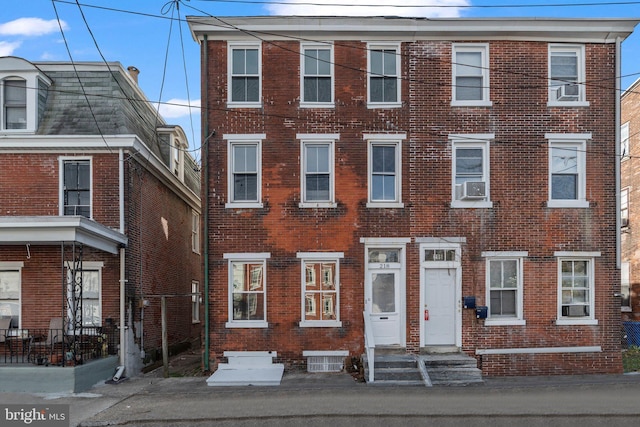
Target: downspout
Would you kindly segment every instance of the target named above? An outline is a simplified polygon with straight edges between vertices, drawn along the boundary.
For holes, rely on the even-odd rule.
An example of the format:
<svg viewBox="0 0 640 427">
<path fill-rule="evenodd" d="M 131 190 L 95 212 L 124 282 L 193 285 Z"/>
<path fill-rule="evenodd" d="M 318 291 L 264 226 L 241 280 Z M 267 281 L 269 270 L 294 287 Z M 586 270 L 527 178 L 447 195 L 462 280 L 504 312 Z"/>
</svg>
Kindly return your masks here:
<svg viewBox="0 0 640 427">
<path fill-rule="evenodd" d="M 204 199 L 201 205 L 203 209 L 203 220 L 204 224 L 203 231 L 204 273 L 204 348 L 203 363 L 205 372 L 210 370 L 210 341 L 209 300 L 209 230 L 208 224 L 209 178 L 209 158 L 208 141 L 203 138 L 203 144 L 201 148 L 204 152 L 202 157 L 204 177 Z M 201 113 L 201 117 L 204 117 L 204 131 L 202 135 L 209 135 L 208 110 L 208 53 L 207 36 L 205 33 L 203 41 L 203 50 L 204 74 L 205 78 L 200 80 L 206 85 L 203 92 L 204 98 L 204 114 Z"/>
<path fill-rule="evenodd" d="M 120 300 L 119 309 L 120 317 L 119 321 L 120 327 L 120 351 L 119 364 L 122 366 L 126 366 L 125 361 L 126 349 L 125 322 L 125 286 L 126 282 L 125 275 L 125 248 L 121 247 L 119 251 L 120 259 Z M 124 155 L 122 147 L 119 151 L 119 224 L 119 230 L 123 235 L 125 230 L 124 221 Z"/>
<path fill-rule="evenodd" d="M 621 98 L 621 37 L 616 37 L 615 67 L 615 154 L 615 163 L 616 207 L 616 269 L 621 270 L 621 219 L 620 215 L 621 203 L 621 175 L 621 149 L 620 142 Z"/>
</svg>

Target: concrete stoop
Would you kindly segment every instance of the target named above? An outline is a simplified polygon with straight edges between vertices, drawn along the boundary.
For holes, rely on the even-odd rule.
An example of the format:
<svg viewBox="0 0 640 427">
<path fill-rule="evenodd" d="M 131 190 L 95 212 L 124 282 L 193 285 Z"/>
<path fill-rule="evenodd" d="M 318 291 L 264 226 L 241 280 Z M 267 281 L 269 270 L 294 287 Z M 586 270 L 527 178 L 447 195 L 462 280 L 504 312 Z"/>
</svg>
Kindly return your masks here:
<svg viewBox="0 0 640 427">
<path fill-rule="evenodd" d="M 229 363 L 219 363 L 217 369 L 206 381 L 208 386 L 276 386 L 280 385 L 284 370 L 284 364 L 273 364 L 271 360 L 277 356 L 277 352 L 224 352 L 224 355 L 227 359 Z"/>
<path fill-rule="evenodd" d="M 430 354 L 420 355 L 419 357 L 425 368 L 433 385 L 443 385 L 447 386 L 466 385 L 483 382 L 481 370 L 477 368 L 477 360 L 462 353 L 443 353 L 441 354 Z"/>
</svg>

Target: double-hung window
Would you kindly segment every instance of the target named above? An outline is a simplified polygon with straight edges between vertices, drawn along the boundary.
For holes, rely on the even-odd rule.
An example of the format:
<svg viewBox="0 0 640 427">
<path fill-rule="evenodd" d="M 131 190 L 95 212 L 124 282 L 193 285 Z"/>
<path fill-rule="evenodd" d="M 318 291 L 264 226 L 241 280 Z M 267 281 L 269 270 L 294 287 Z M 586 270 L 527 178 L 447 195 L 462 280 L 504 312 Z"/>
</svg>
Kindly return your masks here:
<svg viewBox="0 0 640 427">
<path fill-rule="evenodd" d="M 558 315 L 557 324 L 597 324 L 594 314 L 595 294 L 594 280 L 595 274 L 595 257 L 601 256 L 599 252 L 555 252 L 558 262 Z"/>
<path fill-rule="evenodd" d="M 528 252 L 482 252 L 482 256 L 486 258 L 486 287 L 488 307 L 488 317 L 485 324 L 502 325 L 524 325 L 523 312 L 523 258 L 527 256 Z"/>
<path fill-rule="evenodd" d="M 198 281 L 192 281 L 191 292 L 192 317 L 192 323 L 200 323 L 200 317 L 201 305 L 202 297 L 200 293 L 200 285 Z"/>
<path fill-rule="evenodd" d="M 401 195 L 401 160 L 402 156 L 401 141 L 406 138 L 406 134 L 365 134 L 364 137 L 368 142 L 368 186 L 369 190 L 367 207 L 403 207 Z"/>
<path fill-rule="evenodd" d="M 333 106 L 333 54 L 332 45 L 328 44 L 304 44 L 301 46 L 302 56 L 301 61 L 302 77 L 301 88 L 302 86 L 301 101 L 301 106 Z"/>
<path fill-rule="evenodd" d="M 301 140 L 301 200 L 300 207 L 335 207 L 334 186 L 334 148 L 335 140 L 339 139 L 339 134 L 298 134 L 297 138 Z"/>
<path fill-rule="evenodd" d="M 10 318 L 10 328 L 18 330 L 21 326 L 21 270 L 23 266 L 23 262 L 0 262 L 0 318 Z M 4 336 L 5 331 L 0 331 Z"/>
<path fill-rule="evenodd" d="M 61 178 L 61 204 L 60 215 L 78 215 L 90 218 L 92 217 L 91 200 L 91 190 L 92 186 L 91 171 L 91 160 L 83 158 L 60 158 Z"/>
<path fill-rule="evenodd" d="M 629 128 L 629 122 L 626 122 L 621 126 L 620 131 L 621 150 L 620 154 L 622 160 L 629 158 L 629 147 L 630 149 L 629 142 L 630 137 Z"/>
<path fill-rule="evenodd" d="M 548 62 L 549 72 L 549 106 L 587 106 L 584 81 L 585 81 L 585 52 L 584 45 L 573 45 L 551 44 L 549 47 L 549 57 Z"/>
<path fill-rule="evenodd" d="M 621 262 L 621 311 L 625 311 L 629 312 L 632 311 L 631 304 L 631 296 L 630 292 L 631 288 L 630 275 L 630 262 Z"/>
<path fill-rule="evenodd" d="M 620 213 L 621 227 L 629 227 L 629 187 L 621 189 L 620 198 Z"/>
<path fill-rule="evenodd" d="M 343 253 L 332 253 L 312 252 L 310 253 L 298 253 L 297 257 L 301 260 L 302 282 L 302 320 L 300 326 L 331 327 L 341 327 L 339 308 L 339 259 L 343 258 Z"/>
<path fill-rule="evenodd" d="M 223 135 L 228 142 L 228 200 L 227 207 L 246 207 L 253 208 L 262 207 L 261 198 L 261 141 L 267 137 L 263 134 L 258 135 Z"/>
<path fill-rule="evenodd" d="M 490 141 L 495 138 L 493 134 L 463 134 L 463 135 L 449 135 L 452 146 L 452 207 L 474 208 L 493 207 L 489 195 L 490 184 L 489 147 Z"/>
<path fill-rule="evenodd" d="M 396 43 L 392 44 L 369 44 L 368 47 L 368 102 L 370 107 L 396 107 L 400 106 L 400 95 L 401 91 L 400 78 L 400 45 Z"/>
<path fill-rule="evenodd" d="M 191 233 L 192 241 L 192 251 L 195 253 L 200 253 L 200 214 L 196 211 L 192 209 Z"/>
<path fill-rule="evenodd" d="M 75 314 L 76 321 L 84 327 L 97 327 L 102 325 L 101 298 L 101 273 L 103 266 L 103 262 L 89 262 L 85 261 L 73 275 L 73 269 L 67 268 L 67 306 L 69 322 L 72 322 Z"/>
<path fill-rule="evenodd" d="M 591 134 L 547 134 L 545 138 L 549 140 L 549 194 L 548 207 L 559 207 L 584 208 L 589 207 L 589 203 L 586 199 L 586 140 L 591 138 Z"/>
<path fill-rule="evenodd" d="M 261 99 L 261 48 L 260 44 L 241 44 L 229 43 L 228 48 L 229 55 L 228 58 L 228 74 L 229 78 L 228 107 L 260 107 Z"/>
<path fill-rule="evenodd" d="M 249 327 L 264 328 L 268 327 L 267 320 L 267 301 L 266 260 L 271 257 L 269 253 L 242 253 L 240 254 L 224 254 L 224 258 L 228 260 L 229 272 L 229 320 L 225 327 Z"/>
<path fill-rule="evenodd" d="M 3 129 L 12 130 L 27 129 L 27 102 L 26 81 L 21 79 L 5 79 L 2 86 L 3 91 L 2 102 L 3 109 L 2 114 L 2 119 Z"/>
<path fill-rule="evenodd" d="M 492 105 L 489 95 L 489 67 L 488 54 L 489 48 L 487 44 L 454 44 L 452 53 L 453 89 L 452 105 L 457 106 L 488 106 Z"/>
</svg>

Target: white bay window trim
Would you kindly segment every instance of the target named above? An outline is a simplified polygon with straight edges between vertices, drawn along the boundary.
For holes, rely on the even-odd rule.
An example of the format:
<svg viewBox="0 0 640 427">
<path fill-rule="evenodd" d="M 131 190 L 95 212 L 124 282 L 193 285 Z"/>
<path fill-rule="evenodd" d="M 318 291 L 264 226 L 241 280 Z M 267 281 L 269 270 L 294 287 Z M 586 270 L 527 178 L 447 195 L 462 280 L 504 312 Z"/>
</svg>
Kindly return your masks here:
<svg viewBox="0 0 640 427">
<path fill-rule="evenodd" d="M 522 326 L 527 324 L 524 318 L 523 309 L 524 283 L 523 285 L 524 271 L 523 273 L 524 260 L 528 255 L 528 251 L 486 251 L 481 254 L 486 260 L 486 290 L 485 300 L 489 309 L 489 316 L 485 320 L 484 324 L 488 326 L 498 326 L 505 325 Z M 517 284 L 515 288 L 516 296 L 515 305 L 516 315 L 512 317 L 503 316 L 497 317 L 491 317 L 491 293 L 490 266 L 492 261 L 515 261 L 517 270 Z"/>
<path fill-rule="evenodd" d="M 597 325 L 598 321 L 595 317 L 595 258 L 600 257 L 602 253 L 598 251 L 590 252 L 555 251 L 554 255 L 557 259 L 557 279 L 558 283 L 557 288 L 557 314 L 556 325 Z M 586 289 L 588 293 L 586 304 L 590 315 L 573 317 L 569 316 L 563 316 L 562 311 L 562 306 L 571 303 L 563 301 L 563 271 L 562 269 L 564 261 L 569 262 L 587 262 L 587 267 L 585 273 L 587 277 L 587 285 Z"/>
<path fill-rule="evenodd" d="M 267 313 L 267 260 L 271 257 L 271 253 L 227 253 L 222 255 L 228 262 L 228 320 L 225 325 L 226 328 L 268 328 Z M 233 268 L 235 263 L 242 264 L 252 264 L 261 265 L 260 277 L 258 277 L 259 283 L 255 283 L 262 289 L 262 300 L 263 318 L 259 320 L 234 320 L 234 272 Z"/>
<path fill-rule="evenodd" d="M 342 323 L 340 319 L 340 269 L 339 262 L 344 256 L 344 252 L 301 252 L 297 254 L 297 258 L 301 260 L 301 284 L 302 288 L 301 297 L 301 316 L 300 327 L 341 327 Z M 307 274 L 306 267 L 307 263 L 311 264 L 324 263 L 335 265 L 335 272 L 333 277 L 335 289 L 329 292 L 335 296 L 335 311 L 333 314 L 336 320 L 310 320 L 306 319 L 307 302 L 306 297 L 309 291 L 307 288 Z M 314 307 L 318 311 L 322 311 L 325 307 Z M 320 290 L 314 292 L 318 294 L 323 294 Z M 316 280 L 320 281 L 323 279 L 317 276 Z"/>
<path fill-rule="evenodd" d="M 587 141 L 592 139 L 591 133 L 577 134 L 553 134 L 549 133 L 544 136 L 548 141 L 549 147 L 548 162 L 548 196 L 547 207 L 554 208 L 587 208 L 590 206 L 589 202 L 586 198 L 587 191 L 586 187 L 587 175 L 586 155 L 587 145 Z M 554 171 L 554 150 L 569 150 L 574 152 L 576 157 L 576 166 L 575 170 L 576 180 L 576 198 L 568 199 L 553 198 L 553 174 L 558 171 Z"/>
</svg>

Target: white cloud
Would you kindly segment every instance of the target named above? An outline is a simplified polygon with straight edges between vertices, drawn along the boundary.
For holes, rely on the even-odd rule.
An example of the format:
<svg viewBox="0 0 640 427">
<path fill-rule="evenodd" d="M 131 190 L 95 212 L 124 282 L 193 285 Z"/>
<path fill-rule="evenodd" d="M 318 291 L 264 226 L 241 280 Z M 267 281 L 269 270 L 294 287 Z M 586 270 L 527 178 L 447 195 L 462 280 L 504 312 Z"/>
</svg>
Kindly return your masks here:
<svg viewBox="0 0 640 427">
<path fill-rule="evenodd" d="M 162 117 L 166 119 L 173 119 L 186 116 L 190 114 L 196 114 L 199 118 L 200 110 L 200 100 L 192 100 L 190 104 L 188 100 L 178 99 L 171 99 L 159 105 L 159 111 Z"/>
<path fill-rule="evenodd" d="M 469 0 L 424 0 L 405 0 L 401 3 L 402 7 L 394 7 L 389 5 L 389 0 L 285 0 L 286 4 L 271 4 L 266 7 L 269 12 L 274 15 L 315 16 L 392 16 L 441 18 L 446 17 L 460 17 L 461 6 L 469 6 Z M 430 6 L 425 8 L 425 3 Z M 344 4 L 344 6 L 337 5 L 335 4 Z"/>
<path fill-rule="evenodd" d="M 44 20 L 40 18 L 28 17 L 30 18 L 21 18 L 1 24 L 0 25 L 0 35 L 7 36 L 41 36 L 57 32 L 61 29 L 57 20 Z M 61 21 L 61 25 L 64 31 L 69 28 L 65 21 Z"/>
<path fill-rule="evenodd" d="M 9 56 L 13 55 L 13 53 L 21 44 L 21 42 L 12 42 L 0 41 L 0 57 L 3 56 Z"/>
</svg>

